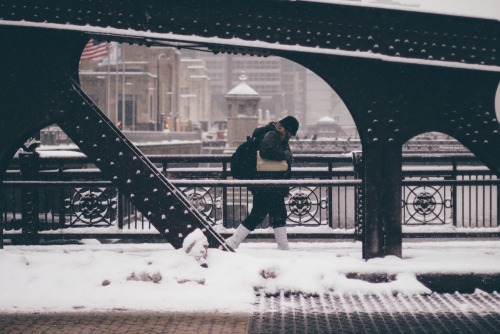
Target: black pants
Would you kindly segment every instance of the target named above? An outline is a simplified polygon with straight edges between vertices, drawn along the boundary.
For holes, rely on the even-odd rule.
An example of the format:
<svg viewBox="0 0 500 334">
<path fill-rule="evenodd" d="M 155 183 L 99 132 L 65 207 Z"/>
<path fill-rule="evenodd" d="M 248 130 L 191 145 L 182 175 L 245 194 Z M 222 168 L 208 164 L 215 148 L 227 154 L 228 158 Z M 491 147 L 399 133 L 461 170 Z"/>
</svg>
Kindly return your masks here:
<svg viewBox="0 0 500 334">
<path fill-rule="evenodd" d="M 252 232 L 265 218 L 269 213 L 271 226 L 274 228 L 285 226 L 287 214 L 283 195 L 278 191 L 260 190 L 253 193 L 253 207 L 249 215 L 242 223 L 242 225 Z"/>
</svg>

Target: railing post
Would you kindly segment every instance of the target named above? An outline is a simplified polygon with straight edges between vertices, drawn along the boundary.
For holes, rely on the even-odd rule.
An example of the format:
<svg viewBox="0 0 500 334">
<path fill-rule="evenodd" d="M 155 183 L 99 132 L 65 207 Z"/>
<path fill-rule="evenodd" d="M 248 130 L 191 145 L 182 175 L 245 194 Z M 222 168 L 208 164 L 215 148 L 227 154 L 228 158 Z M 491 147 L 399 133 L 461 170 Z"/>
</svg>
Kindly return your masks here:
<svg viewBox="0 0 500 334">
<path fill-rule="evenodd" d="M 23 223 L 22 230 L 22 239 L 25 245 L 38 244 L 39 242 L 39 237 L 38 233 L 39 223 L 39 198 L 38 189 L 30 187 L 22 190 L 22 219 Z M 35 180 L 39 170 L 39 154 L 34 150 L 32 151 L 19 152 L 19 160 L 21 175 L 22 180 Z"/>
<path fill-rule="evenodd" d="M 119 230 L 123 230 L 124 224 L 124 210 L 128 211 L 128 207 L 126 207 L 125 202 L 126 204 L 125 197 L 118 189 L 116 189 L 117 201 L 117 206 L 116 210 L 118 214 L 117 213 L 118 222 L 117 226 Z M 113 220 L 116 216 L 116 213 L 113 218 L 110 214 L 110 222 L 111 224 Z M 110 201 L 114 194 L 110 195 Z"/>
<path fill-rule="evenodd" d="M 454 227 L 458 226 L 457 225 L 457 189 L 456 185 L 452 185 L 452 222 Z M 452 161 L 452 180 L 457 180 L 457 162 L 454 158 Z"/>
<path fill-rule="evenodd" d="M 328 196 L 329 200 L 328 207 L 328 223 L 330 228 L 333 228 L 333 187 L 329 185 L 328 190 Z M 328 178 L 330 181 L 333 177 L 332 168 L 332 161 L 328 161 Z M 340 210 L 340 206 L 338 209 Z"/>
<path fill-rule="evenodd" d="M 364 166 L 363 159 L 361 150 L 352 152 L 352 157 L 354 173 L 354 179 L 361 179 L 363 183 L 361 186 L 355 188 L 355 236 L 356 240 L 363 240 L 364 230 L 364 199 Z"/>
<path fill-rule="evenodd" d="M 497 204 L 496 206 L 497 226 L 500 226 L 499 207 L 500 209 L 500 188 L 497 184 L 496 189 L 496 194 Z"/>
<path fill-rule="evenodd" d="M 3 212 L 4 212 L 2 207 L 3 203 L 3 194 L 0 190 L 0 249 L 3 249 L 4 247 L 4 231 L 3 216 Z M 2 180 L 0 180 L 0 185 L 2 184 Z M 1 187 L 0 187 L 1 190 L 3 188 Z"/>
<path fill-rule="evenodd" d="M 222 224 L 225 228 L 227 225 L 227 217 L 228 213 L 227 200 L 227 187 L 223 187 L 222 190 Z M 222 167 L 222 176 L 224 180 L 226 180 L 228 175 L 227 170 L 227 162 L 223 160 Z"/>
</svg>

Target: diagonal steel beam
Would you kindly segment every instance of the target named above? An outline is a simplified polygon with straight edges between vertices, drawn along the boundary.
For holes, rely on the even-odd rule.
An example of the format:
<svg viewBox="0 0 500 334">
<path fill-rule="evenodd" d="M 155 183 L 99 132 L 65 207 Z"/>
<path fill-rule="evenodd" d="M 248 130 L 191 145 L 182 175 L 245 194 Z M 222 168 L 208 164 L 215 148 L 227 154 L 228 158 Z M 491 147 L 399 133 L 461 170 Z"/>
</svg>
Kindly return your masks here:
<svg viewBox="0 0 500 334">
<path fill-rule="evenodd" d="M 210 246 L 227 250 L 231 250 L 222 237 L 215 231 L 207 220 L 200 214 L 179 189 L 166 179 L 156 168 L 122 133 L 99 109 L 85 94 L 75 81 L 67 97 L 71 102 L 73 110 L 57 123 L 61 128 L 113 183 L 123 193 L 127 195 L 129 199 L 143 214 L 151 223 L 175 248 L 180 248 L 185 237 L 197 228 L 201 229 L 208 239 Z"/>
<path fill-rule="evenodd" d="M 130 200 L 165 238 L 176 248 L 180 248 L 185 237 L 198 227 L 206 235 L 210 247 L 219 247 L 225 250 L 232 250 L 205 218 L 200 214 L 183 194 L 165 178 L 145 156 L 106 117 L 81 89 L 75 78 L 78 78 L 78 62 L 82 50 L 88 39 L 85 35 L 57 30 L 21 28 L 1 28 L 0 41 L 4 48 L 0 54 L 0 137 L 0 180 L 2 179 L 10 159 L 27 137 L 53 123 L 57 123 L 80 148 L 124 194 L 128 194 Z"/>
</svg>

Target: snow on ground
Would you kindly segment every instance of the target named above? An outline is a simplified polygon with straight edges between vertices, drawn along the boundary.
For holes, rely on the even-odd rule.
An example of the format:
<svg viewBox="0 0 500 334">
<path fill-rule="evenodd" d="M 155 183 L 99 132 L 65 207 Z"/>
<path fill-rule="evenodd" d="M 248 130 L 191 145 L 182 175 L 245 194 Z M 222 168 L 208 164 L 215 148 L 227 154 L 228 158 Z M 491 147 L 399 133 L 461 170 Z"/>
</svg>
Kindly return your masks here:
<svg viewBox="0 0 500 334">
<path fill-rule="evenodd" d="M 327 292 L 339 293 L 350 292 L 373 293 L 429 293 L 428 289 L 416 280 L 415 273 L 439 272 L 444 273 L 500 273 L 500 241 L 460 241 L 405 243 L 403 259 L 391 256 L 364 261 L 361 257 L 361 242 L 291 242 L 291 251 L 278 251 L 274 242 L 246 242 L 234 253 L 209 248 L 207 260 L 208 268 L 203 268 L 181 249 L 176 250 L 167 244 L 100 244 L 94 240 L 88 240 L 84 245 L 16 246 L 7 245 L 0 252 L 0 312 L 33 312 L 123 310 L 253 312 L 256 291 L 273 293 L 282 290 L 321 294 Z M 386 283 L 370 283 L 355 279 L 348 279 L 345 273 L 387 273 L 396 275 L 397 280 Z"/>
</svg>

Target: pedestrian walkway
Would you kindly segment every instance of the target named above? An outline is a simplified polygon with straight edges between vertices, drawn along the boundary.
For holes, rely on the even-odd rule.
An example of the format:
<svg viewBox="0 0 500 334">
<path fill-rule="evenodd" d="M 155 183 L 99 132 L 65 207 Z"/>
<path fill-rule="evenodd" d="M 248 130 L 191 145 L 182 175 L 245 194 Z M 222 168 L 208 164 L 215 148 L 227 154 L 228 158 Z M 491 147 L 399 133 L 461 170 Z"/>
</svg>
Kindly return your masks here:
<svg viewBox="0 0 500 334">
<path fill-rule="evenodd" d="M 438 294 L 434 293 L 429 295 L 367 295 L 351 294 L 316 296 L 305 296 L 301 294 L 280 295 L 273 297 L 261 297 L 259 303 L 259 310 L 252 319 L 249 333 L 396 333 L 485 333 L 500 333 L 500 294 L 479 292 L 472 294 Z"/>
<path fill-rule="evenodd" d="M 140 333 L 151 334 L 245 334 L 249 332 L 251 314 L 191 313 L 161 312 L 145 312 L 109 311 L 111 312 L 71 313 L 23 314 L 0 314 L 0 334 L 40 334 L 44 333 L 51 334 L 133 334 Z"/>
<path fill-rule="evenodd" d="M 491 293 L 477 292 L 469 294 L 391 295 L 330 294 L 323 296 L 281 293 L 274 296 L 258 296 L 256 302 L 256 310 L 253 314 L 165 312 L 112 311 L 108 312 L 27 314 L 0 314 L 0 333 L 49 333 L 53 334 L 68 333 L 76 334 L 95 333 L 118 333 L 122 334 L 137 333 L 211 334 L 268 333 L 431 333 L 500 333 L 500 294 L 496 292 Z"/>
</svg>

